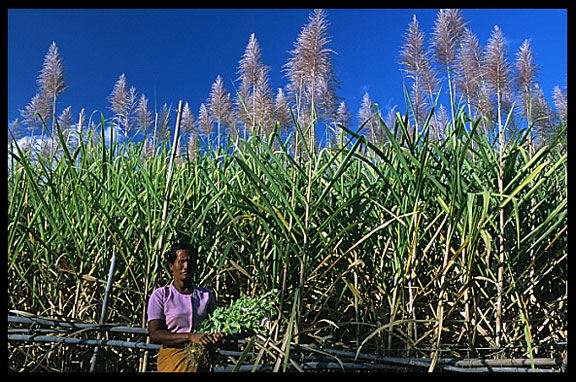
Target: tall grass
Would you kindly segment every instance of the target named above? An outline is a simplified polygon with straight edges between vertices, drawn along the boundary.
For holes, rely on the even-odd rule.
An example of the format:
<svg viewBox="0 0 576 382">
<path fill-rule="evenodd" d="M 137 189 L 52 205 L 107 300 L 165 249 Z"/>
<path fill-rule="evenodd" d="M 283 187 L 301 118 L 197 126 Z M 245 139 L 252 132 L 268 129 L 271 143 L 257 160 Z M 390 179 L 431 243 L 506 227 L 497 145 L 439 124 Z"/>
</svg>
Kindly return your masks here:
<svg viewBox="0 0 576 382">
<path fill-rule="evenodd" d="M 531 154 L 525 136 L 517 135 L 501 152 L 482 134 L 481 119 L 469 120 L 463 110 L 458 110 L 450 133 L 442 140 L 429 138 L 430 113 L 419 132 L 409 133 L 408 115 L 397 114 L 392 127 L 377 119 L 388 138 L 386 145 L 374 144 L 360 132 L 342 125 L 342 144 L 295 158 L 289 141 L 282 141 L 276 129 L 266 137 L 255 134 L 209 151 L 191 161 L 177 162 L 168 182 L 169 147 L 165 146 L 154 156 L 145 155 L 144 143 L 83 142 L 69 152 L 63 134 L 59 134 L 61 161 L 34 159 L 17 147 L 12 150 L 8 181 L 8 308 L 48 316 L 98 321 L 112 253 L 117 252 L 116 273 L 106 321 L 138 326 L 145 325 L 146 303 L 157 276 L 160 284 L 170 281 L 167 271 L 153 266 L 173 240 L 190 240 L 201 249 L 197 283 L 213 288 L 222 305 L 243 294 L 253 295 L 277 288 L 281 298 L 272 336 L 281 346 L 276 367 L 286 366 L 292 341 L 314 341 L 332 346 L 357 348 L 388 354 L 438 356 L 440 350 L 453 349 L 453 353 L 471 355 L 499 345 L 506 356 L 554 353 L 544 343 L 566 340 L 567 268 L 567 156 L 554 141 Z M 45 362 L 62 365 L 71 353 L 49 356 Z M 116 354 L 107 351 L 109 368 Z M 11 349 L 10 359 L 18 359 L 20 353 Z M 500 331 L 495 328 L 498 317 L 502 325 Z M 171 198 L 165 198 L 168 186 Z"/>
</svg>

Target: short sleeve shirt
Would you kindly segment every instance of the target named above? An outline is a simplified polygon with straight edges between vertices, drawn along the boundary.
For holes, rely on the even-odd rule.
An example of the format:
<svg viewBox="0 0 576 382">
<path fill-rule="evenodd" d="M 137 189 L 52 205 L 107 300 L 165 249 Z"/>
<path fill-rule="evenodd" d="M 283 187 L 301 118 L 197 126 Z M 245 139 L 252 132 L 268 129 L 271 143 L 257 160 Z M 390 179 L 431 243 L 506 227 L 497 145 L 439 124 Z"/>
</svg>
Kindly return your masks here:
<svg viewBox="0 0 576 382">
<path fill-rule="evenodd" d="M 171 284 L 169 285 L 155 289 L 150 297 L 148 305 L 148 321 L 159 319 L 165 320 L 166 324 L 168 330 L 175 333 L 188 333 L 193 331 L 215 308 L 215 302 L 213 292 L 206 288 L 195 286 L 192 294 L 182 294 Z"/>
</svg>

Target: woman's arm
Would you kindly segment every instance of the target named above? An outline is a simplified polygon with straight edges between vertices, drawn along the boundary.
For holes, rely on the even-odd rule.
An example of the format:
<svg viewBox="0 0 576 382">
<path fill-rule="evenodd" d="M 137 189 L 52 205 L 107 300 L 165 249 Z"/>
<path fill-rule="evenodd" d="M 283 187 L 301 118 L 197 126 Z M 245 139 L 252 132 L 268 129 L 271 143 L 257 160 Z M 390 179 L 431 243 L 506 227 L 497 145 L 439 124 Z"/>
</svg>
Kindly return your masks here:
<svg viewBox="0 0 576 382">
<path fill-rule="evenodd" d="M 189 342 L 192 343 L 196 343 L 204 346 L 217 343 L 223 341 L 225 336 L 220 333 L 176 333 L 170 332 L 167 328 L 164 320 L 160 319 L 155 319 L 148 322 L 149 335 L 152 343 L 161 344 L 168 346 L 178 346 Z"/>
</svg>

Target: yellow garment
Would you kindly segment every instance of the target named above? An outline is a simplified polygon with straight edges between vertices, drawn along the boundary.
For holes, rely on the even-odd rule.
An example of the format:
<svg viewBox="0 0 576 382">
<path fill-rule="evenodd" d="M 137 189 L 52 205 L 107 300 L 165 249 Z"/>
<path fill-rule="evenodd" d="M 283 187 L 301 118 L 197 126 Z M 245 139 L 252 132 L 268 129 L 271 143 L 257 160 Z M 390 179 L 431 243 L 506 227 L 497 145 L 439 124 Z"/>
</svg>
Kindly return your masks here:
<svg viewBox="0 0 576 382">
<path fill-rule="evenodd" d="M 157 366 L 158 372 L 207 372 L 211 370 L 210 365 L 203 362 L 198 362 L 195 356 L 191 356 L 187 347 L 165 347 L 162 345 L 158 353 Z"/>
</svg>

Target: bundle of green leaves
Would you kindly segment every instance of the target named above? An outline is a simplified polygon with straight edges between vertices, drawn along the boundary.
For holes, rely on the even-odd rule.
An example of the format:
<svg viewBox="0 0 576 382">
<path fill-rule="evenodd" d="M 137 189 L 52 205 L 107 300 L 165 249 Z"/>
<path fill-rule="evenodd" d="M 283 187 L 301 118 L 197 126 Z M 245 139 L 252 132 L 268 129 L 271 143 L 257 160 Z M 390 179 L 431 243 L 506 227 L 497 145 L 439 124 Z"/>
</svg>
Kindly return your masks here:
<svg viewBox="0 0 576 382">
<path fill-rule="evenodd" d="M 270 319 L 275 309 L 275 295 L 276 291 L 271 291 L 259 297 L 251 297 L 244 295 L 232 302 L 229 306 L 216 308 L 212 314 L 202 322 L 198 330 L 200 332 L 220 332 L 232 334 L 237 334 L 260 333 L 267 334 L 270 328 Z"/>
</svg>

